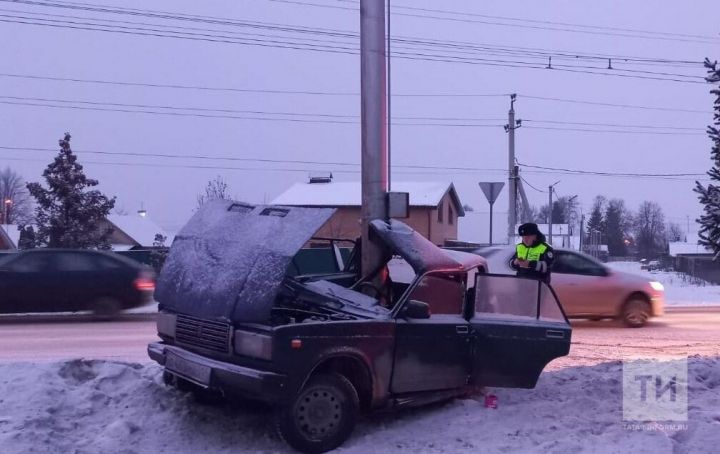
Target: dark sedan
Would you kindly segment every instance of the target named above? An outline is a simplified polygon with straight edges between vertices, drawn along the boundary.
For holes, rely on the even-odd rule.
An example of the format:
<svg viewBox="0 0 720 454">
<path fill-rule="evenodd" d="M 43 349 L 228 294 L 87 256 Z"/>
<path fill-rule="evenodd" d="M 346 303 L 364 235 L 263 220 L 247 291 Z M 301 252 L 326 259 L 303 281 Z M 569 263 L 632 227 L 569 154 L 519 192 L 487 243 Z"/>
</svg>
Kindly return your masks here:
<svg viewBox="0 0 720 454">
<path fill-rule="evenodd" d="M 38 249 L 0 257 L 0 313 L 15 313 L 92 311 L 99 316 L 111 316 L 122 310 L 139 306 L 152 301 L 155 284 L 153 272 L 141 264 L 130 259 L 106 252 L 83 250 L 66 250 Z"/>
</svg>

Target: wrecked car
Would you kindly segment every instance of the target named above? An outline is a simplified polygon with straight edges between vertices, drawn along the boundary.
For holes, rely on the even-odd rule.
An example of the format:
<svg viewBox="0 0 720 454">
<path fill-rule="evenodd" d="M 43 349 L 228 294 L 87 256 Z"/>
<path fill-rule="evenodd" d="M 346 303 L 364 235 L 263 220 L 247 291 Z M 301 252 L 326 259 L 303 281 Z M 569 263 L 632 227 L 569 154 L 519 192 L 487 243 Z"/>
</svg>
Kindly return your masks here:
<svg viewBox="0 0 720 454">
<path fill-rule="evenodd" d="M 387 274 L 387 266 L 365 276 L 358 273 L 355 259 L 336 273 L 304 275 L 291 270 L 294 257 L 332 215 L 333 209 L 249 205 L 218 200 L 202 207 L 176 237 L 157 284 L 156 298 L 159 302 L 157 329 L 161 341 L 148 345 L 149 357 L 164 366 L 166 382 L 197 393 L 212 392 L 266 401 L 277 409 L 275 423 L 280 435 L 295 449 L 305 452 L 323 452 L 339 446 L 349 437 L 361 412 L 406 408 L 454 398 L 484 386 L 534 388 L 542 369 L 552 360 L 569 353 L 571 329 L 551 288 L 539 281 L 489 274 L 485 259 L 477 255 L 440 249 L 402 222 L 378 220 L 371 222 L 371 235 L 387 249 L 387 262 L 400 259 L 414 270 L 414 278 L 407 282 L 387 280 L 381 289 L 375 282 L 377 273 Z"/>
</svg>

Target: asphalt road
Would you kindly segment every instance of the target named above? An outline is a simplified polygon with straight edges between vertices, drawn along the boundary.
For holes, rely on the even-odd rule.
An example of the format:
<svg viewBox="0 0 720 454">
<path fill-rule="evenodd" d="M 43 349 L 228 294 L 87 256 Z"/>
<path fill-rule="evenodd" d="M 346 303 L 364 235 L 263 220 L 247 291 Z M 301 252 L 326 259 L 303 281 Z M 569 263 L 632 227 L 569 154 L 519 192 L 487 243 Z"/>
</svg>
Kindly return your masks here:
<svg viewBox="0 0 720 454">
<path fill-rule="evenodd" d="M 146 345 L 157 338 L 154 321 L 143 318 L 131 318 L 110 322 L 99 322 L 86 319 L 70 319 L 66 317 L 34 319 L 30 322 L 23 320 L 0 320 L 0 362 L 23 361 L 37 362 L 61 360 L 73 358 L 104 359 L 139 362 L 147 362 Z M 617 360 L 638 356 L 662 358 L 680 355 L 720 356 L 720 309 L 707 309 L 702 312 L 674 312 L 652 321 L 648 326 L 638 329 L 626 328 L 614 321 L 574 321 L 573 342 L 570 356 L 555 361 L 550 365 L 551 369 Z"/>
</svg>

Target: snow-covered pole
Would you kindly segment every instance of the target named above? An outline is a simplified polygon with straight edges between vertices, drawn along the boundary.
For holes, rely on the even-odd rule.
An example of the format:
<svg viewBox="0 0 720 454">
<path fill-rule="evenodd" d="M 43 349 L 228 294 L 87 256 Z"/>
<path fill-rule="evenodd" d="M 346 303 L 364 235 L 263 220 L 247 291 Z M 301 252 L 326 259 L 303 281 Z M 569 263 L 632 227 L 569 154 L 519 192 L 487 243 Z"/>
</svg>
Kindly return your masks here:
<svg viewBox="0 0 720 454">
<path fill-rule="evenodd" d="M 386 83 L 385 0 L 361 0 L 360 5 L 361 22 L 360 26 L 361 42 L 361 168 L 362 180 L 362 274 L 366 275 L 379 267 L 383 254 L 381 246 L 371 241 L 369 235 L 369 222 L 374 219 L 383 219 L 387 218 L 386 195 L 388 187 L 387 156 Z"/>
</svg>

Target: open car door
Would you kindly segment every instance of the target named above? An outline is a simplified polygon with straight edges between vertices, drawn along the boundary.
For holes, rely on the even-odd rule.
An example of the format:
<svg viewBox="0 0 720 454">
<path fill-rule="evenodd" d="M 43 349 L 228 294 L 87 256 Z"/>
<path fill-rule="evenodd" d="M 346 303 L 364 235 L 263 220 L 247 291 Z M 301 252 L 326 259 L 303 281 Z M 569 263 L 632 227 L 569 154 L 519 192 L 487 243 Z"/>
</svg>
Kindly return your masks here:
<svg viewBox="0 0 720 454">
<path fill-rule="evenodd" d="M 504 275 L 477 274 L 475 280 L 474 311 L 471 315 L 470 323 L 473 333 L 473 359 L 472 382 L 477 385 L 502 387 L 533 388 L 545 366 L 554 359 L 568 354 L 570 348 L 571 328 L 553 290 L 544 282 Z"/>
</svg>

